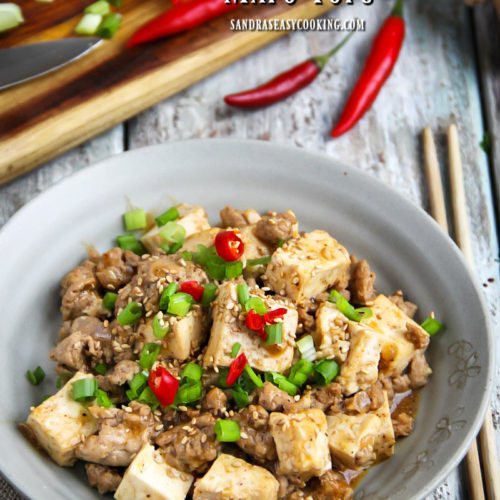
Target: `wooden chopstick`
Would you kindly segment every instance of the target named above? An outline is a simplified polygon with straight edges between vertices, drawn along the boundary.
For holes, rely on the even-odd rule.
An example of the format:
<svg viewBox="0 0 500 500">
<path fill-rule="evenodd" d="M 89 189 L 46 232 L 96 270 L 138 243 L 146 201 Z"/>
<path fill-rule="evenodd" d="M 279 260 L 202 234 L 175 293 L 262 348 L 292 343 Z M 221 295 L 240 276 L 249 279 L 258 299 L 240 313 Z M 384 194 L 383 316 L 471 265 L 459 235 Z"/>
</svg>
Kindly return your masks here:
<svg viewBox="0 0 500 500">
<path fill-rule="evenodd" d="M 457 128 L 452 124 L 448 130 L 449 168 L 456 237 L 458 244 L 464 253 L 469 264 L 473 269 L 473 256 L 471 248 L 469 228 L 467 223 L 465 194 L 463 182 L 463 174 Z M 430 196 L 431 208 L 431 214 L 448 234 L 444 196 L 436 150 L 432 133 L 428 126 L 423 130 L 423 143 L 425 167 Z M 487 413 L 480 435 L 484 435 L 481 439 L 481 444 L 487 493 L 490 500 L 500 500 L 500 493 L 495 444 L 490 407 Z M 466 456 L 466 463 L 469 482 L 470 495 L 473 500 L 481 500 L 485 499 L 477 442 L 474 440 Z"/>
<path fill-rule="evenodd" d="M 466 206 L 462 166 L 458 133 L 456 126 L 452 124 L 448 129 L 449 170 L 450 174 L 450 179 L 457 244 L 459 244 L 472 270 L 474 266 L 473 256 L 470 239 L 470 235 L 466 212 Z M 488 406 L 484 422 L 479 434 L 482 461 L 487 494 L 487 498 L 491 500 L 500 500 L 500 473 L 498 469 L 498 461 L 495 443 L 495 438 L 491 415 L 491 408 Z"/>
</svg>

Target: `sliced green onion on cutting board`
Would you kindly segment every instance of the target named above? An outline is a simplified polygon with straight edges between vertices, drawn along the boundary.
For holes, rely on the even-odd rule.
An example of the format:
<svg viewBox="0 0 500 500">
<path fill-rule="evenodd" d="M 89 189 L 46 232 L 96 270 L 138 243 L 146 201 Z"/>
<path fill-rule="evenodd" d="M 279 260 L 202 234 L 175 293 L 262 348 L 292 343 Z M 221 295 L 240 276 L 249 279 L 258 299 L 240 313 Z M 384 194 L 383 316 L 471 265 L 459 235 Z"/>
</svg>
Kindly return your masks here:
<svg viewBox="0 0 500 500">
<path fill-rule="evenodd" d="M 24 22 L 24 19 L 21 8 L 16 4 L 12 3 L 0 3 L 0 33 L 17 27 Z"/>
<path fill-rule="evenodd" d="M 98 14 L 85 14 L 81 19 L 75 29 L 75 33 L 82 35 L 94 35 L 101 24 L 102 20 L 102 16 Z"/>
</svg>

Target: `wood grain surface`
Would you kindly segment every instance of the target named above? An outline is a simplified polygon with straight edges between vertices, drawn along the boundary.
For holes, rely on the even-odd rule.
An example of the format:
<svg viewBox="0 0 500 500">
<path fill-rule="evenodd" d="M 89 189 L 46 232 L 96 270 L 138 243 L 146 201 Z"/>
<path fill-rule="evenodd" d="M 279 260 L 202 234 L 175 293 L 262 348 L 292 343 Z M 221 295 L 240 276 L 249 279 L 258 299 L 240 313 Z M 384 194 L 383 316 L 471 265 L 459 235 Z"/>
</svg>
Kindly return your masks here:
<svg viewBox="0 0 500 500">
<path fill-rule="evenodd" d="M 313 0 L 299 0 L 292 8 L 283 2 L 271 6 L 246 6 L 189 31 L 165 40 L 126 50 L 123 45 L 138 27 L 165 10 L 166 3 L 158 0 L 128 0 L 121 10 L 124 21 L 114 38 L 103 42 L 89 54 L 53 73 L 0 92 L 0 184 L 13 178 L 123 121 L 281 36 L 286 33 L 281 31 L 229 31 L 229 20 L 240 17 L 294 19 L 316 17 L 331 9 L 332 4 L 315 5 Z M 85 4 L 84 0 L 33 5 L 32 0 L 24 0 L 21 4 L 26 13 L 26 24 L 0 40 L 5 47 L 72 36 Z"/>
<path fill-rule="evenodd" d="M 203 137 L 251 138 L 283 143 L 321 152 L 365 171 L 389 185 L 420 206 L 429 209 L 429 198 L 424 175 L 420 136 L 423 127 L 429 123 L 435 135 L 442 177 L 448 190 L 449 180 L 446 171 L 446 128 L 452 121 L 458 125 L 461 142 L 468 219 L 477 278 L 482 285 L 491 315 L 494 332 L 500 332 L 498 274 L 499 256 L 490 166 L 498 166 L 499 156 L 493 161 L 478 147 L 484 132 L 486 116 L 483 112 L 484 87 L 497 85 L 498 66 L 490 66 L 488 73 L 482 70 L 492 64 L 489 59 L 478 65 L 483 53 L 476 58 L 475 39 L 481 37 L 488 47 L 487 36 L 477 31 L 480 27 L 493 24 L 498 32 L 499 26 L 486 5 L 478 7 L 474 14 L 459 1 L 439 2 L 432 0 L 406 1 L 407 35 L 401 57 L 392 76 L 370 112 L 349 134 L 335 141 L 329 140 L 328 135 L 333 119 L 337 117 L 368 52 L 374 34 L 394 2 L 381 0 L 366 8 L 359 1 L 353 6 L 344 6 L 328 15 L 342 19 L 360 17 L 367 20 L 367 32 L 357 34 L 331 62 L 315 83 L 290 99 L 263 110 L 244 112 L 228 109 L 222 101 L 223 95 L 260 83 L 298 62 L 333 47 L 344 35 L 340 33 L 301 32 L 288 36 L 218 72 L 99 137 L 67 153 L 36 170 L 0 188 L 0 224 L 5 223 L 22 205 L 60 179 L 94 162 L 125 150 L 162 142 Z M 426 500 L 467 499 L 467 485 L 463 468 L 459 466 Z M 500 442 L 500 342 L 497 342 L 496 386 L 493 393 L 492 412 L 498 447 Z M 500 106 L 500 95 L 491 92 L 491 106 Z M 498 135 L 492 135 L 494 151 L 498 151 Z M 445 200 L 450 214 L 449 196 Z"/>
</svg>

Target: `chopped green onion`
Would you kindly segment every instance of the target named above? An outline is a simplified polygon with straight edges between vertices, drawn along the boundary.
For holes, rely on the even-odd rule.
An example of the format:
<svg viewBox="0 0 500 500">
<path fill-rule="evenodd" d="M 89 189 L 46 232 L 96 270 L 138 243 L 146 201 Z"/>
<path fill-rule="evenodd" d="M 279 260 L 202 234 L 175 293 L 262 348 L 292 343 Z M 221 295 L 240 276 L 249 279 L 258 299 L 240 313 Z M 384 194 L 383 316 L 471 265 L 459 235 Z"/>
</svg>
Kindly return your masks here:
<svg viewBox="0 0 500 500">
<path fill-rule="evenodd" d="M 160 235 L 166 242 L 171 244 L 182 243 L 184 242 L 186 232 L 184 227 L 177 223 L 170 221 L 165 224 L 160 231 Z"/>
<path fill-rule="evenodd" d="M 89 401 L 94 399 L 98 387 L 97 380 L 93 377 L 87 377 L 73 382 L 73 399 L 80 402 Z"/>
<path fill-rule="evenodd" d="M 82 35 L 94 35 L 97 31 L 102 22 L 102 16 L 98 14 L 94 14 L 86 13 L 81 19 L 75 28 L 75 33 Z"/>
<path fill-rule="evenodd" d="M 336 361 L 327 359 L 322 359 L 314 364 L 314 377 L 317 384 L 323 386 L 327 385 L 335 379 L 340 371 L 340 367 Z"/>
<path fill-rule="evenodd" d="M 281 344 L 282 340 L 282 335 L 283 323 L 276 323 L 265 326 L 265 331 L 267 335 L 265 340 L 264 345 L 272 345 Z"/>
<path fill-rule="evenodd" d="M 93 14 L 104 15 L 109 13 L 110 11 L 110 7 L 109 3 L 105 0 L 98 0 L 85 8 L 84 13 L 87 14 Z"/>
<path fill-rule="evenodd" d="M 284 243 L 285 245 L 285 240 L 281 239 L 278 242 L 277 246 L 280 248 L 283 247 Z"/>
<path fill-rule="evenodd" d="M 254 385 L 259 388 L 264 386 L 262 385 L 264 385 L 260 377 L 254 371 L 250 366 L 248 363 L 245 366 L 244 371 L 248 376 Z"/>
<path fill-rule="evenodd" d="M 254 259 L 248 259 L 246 262 L 246 266 L 249 267 L 255 267 L 255 266 L 268 264 L 271 260 L 271 256 L 267 256 L 263 257 Z"/>
<path fill-rule="evenodd" d="M 160 322 L 159 314 L 160 313 L 156 314 L 154 318 L 152 327 L 154 336 L 159 339 L 164 338 L 167 334 L 169 330 L 169 323 L 167 322 L 164 323 L 163 327 Z"/>
<path fill-rule="evenodd" d="M 13 3 L 0 3 L 0 12 L 2 15 L 6 13 L 8 13 L 12 15 L 17 22 L 17 23 L 21 23 L 25 20 L 21 9 L 17 4 Z"/>
<path fill-rule="evenodd" d="M 238 284 L 237 287 L 237 295 L 239 303 L 243 306 L 244 306 L 249 299 L 250 298 L 248 285 L 246 284 Z"/>
<path fill-rule="evenodd" d="M 166 211 L 154 219 L 159 227 L 163 226 L 169 222 L 171 222 L 179 218 L 179 214 L 178 210 L 175 206 L 170 208 Z"/>
<path fill-rule="evenodd" d="M 236 405 L 241 408 L 246 407 L 249 405 L 250 401 L 248 393 L 240 386 L 239 385 L 235 385 L 231 392 L 233 398 Z"/>
<path fill-rule="evenodd" d="M 213 256 L 208 259 L 205 266 L 208 274 L 210 278 L 215 279 L 213 280 L 221 281 L 225 279 L 226 273 L 225 274 L 226 268 L 226 263 L 223 259 L 218 256 Z"/>
<path fill-rule="evenodd" d="M 245 311 L 247 312 L 253 309 L 255 313 L 262 315 L 266 313 L 267 312 L 267 308 L 265 304 L 261 298 L 257 297 L 250 297 L 246 302 L 244 308 L 245 306 Z"/>
<path fill-rule="evenodd" d="M 183 405 L 192 403 L 197 401 L 201 399 L 202 393 L 202 384 L 201 380 L 189 380 L 188 378 L 188 382 L 182 384 L 179 387 L 175 397 L 175 404 L 179 405 Z"/>
<path fill-rule="evenodd" d="M 160 345 L 155 343 L 148 343 L 144 345 L 142 352 L 140 356 L 139 363 L 142 368 L 146 370 L 150 370 L 153 364 L 156 360 L 160 352 Z"/>
<path fill-rule="evenodd" d="M 147 224 L 147 218 L 144 209 L 136 209 L 127 212 L 123 215 L 125 227 L 126 231 L 132 231 L 146 228 Z M 105 3 L 109 6 L 106 1 Z"/>
<path fill-rule="evenodd" d="M 243 269 L 243 265 L 241 261 L 236 261 L 232 262 L 226 262 L 225 265 L 225 279 L 229 280 L 238 277 L 242 275 Z"/>
<path fill-rule="evenodd" d="M 158 306 L 160 310 L 165 311 L 167 311 L 168 306 L 169 302 L 171 296 L 175 294 L 176 291 L 178 286 L 176 282 L 173 282 L 168 285 L 163 291 L 160 298 Z"/>
<path fill-rule="evenodd" d="M 203 306 L 207 307 L 212 303 L 215 298 L 218 287 L 213 283 L 208 283 L 204 285 L 204 289 L 202 298 L 201 303 Z"/>
<path fill-rule="evenodd" d="M 441 322 L 430 316 L 429 317 L 425 319 L 421 326 L 430 336 L 432 336 L 439 332 L 443 327 L 443 325 Z"/>
<path fill-rule="evenodd" d="M 197 364 L 193 363 L 188 363 L 184 368 L 181 374 L 181 379 L 183 382 L 186 378 L 192 381 L 197 381 L 201 380 L 202 374 L 202 367 Z"/>
<path fill-rule="evenodd" d="M 118 294 L 113 292 L 106 292 L 106 293 L 103 298 L 103 306 L 110 310 L 114 310 L 114 308 L 116 301 L 118 297 Z"/>
<path fill-rule="evenodd" d="M 287 380 L 285 376 L 277 372 L 271 371 L 265 372 L 265 380 L 272 383 L 276 385 L 282 390 L 288 393 L 289 395 L 294 396 L 296 395 L 298 390 L 297 386 L 288 380 Z"/>
<path fill-rule="evenodd" d="M 137 398 L 140 393 L 144 390 L 148 383 L 148 378 L 144 371 L 138 373 L 131 379 L 129 383 L 130 391 L 127 391 L 127 396 L 131 400 Z"/>
<path fill-rule="evenodd" d="M 56 388 L 61 388 L 73 375 L 72 373 L 68 372 L 61 374 L 58 378 L 56 382 Z"/>
<path fill-rule="evenodd" d="M 306 335 L 296 342 L 296 345 L 300 353 L 302 358 L 312 362 L 316 359 L 316 352 L 312 335 Z"/>
<path fill-rule="evenodd" d="M 339 311 L 343 314 L 349 319 L 353 321 L 359 322 L 372 316 L 373 314 L 372 310 L 368 307 L 364 307 L 356 309 L 336 290 L 331 290 L 329 297 L 329 301 L 336 304 Z"/>
<path fill-rule="evenodd" d="M 235 421 L 229 420 L 223 420 L 221 419 L 216 422 L 214 426 L 214 430 L 216 437 L 219 442 L 237 442 L 240 438 L 240 430 L 239 423 Z"/>
<path fill-rule="evenodd" d="M 120 7 L 122 6 L 122 0 L 107 0 L 110 4 L 115 6 Z"/>
<path fill-rule="evenodd" d="M 43 381 L 45 377 L 45 373 L 43 369 L 39 366 L 37 366 L 37 368 L 33 371 L 29 370 L 26 372 L 26 376 L 29 382 L 33 385 L 38 385 Z"/>
<path fill-rule="evenodd" d="M 292 366 L 288 379 L 292 383 L 299 387 L 302 387 L 314 370 L 314 364 L 306 359 L 301 359 Z"/>
<path fill-rule="evenodd" d="M 165 244 L 161 244 L 161 248 L 166 252 L 164 253 L 170 254 L 168 255 L 174 254 L 182 247 L 183 243 L 181 242 L 170 245 Z"/>
<path fill-rule="evenodd" d="M 220 369 L 219 376 L 217 379 L 216 384 L 219 387 L 225 389 L 229 388 L 231 386 L 228 386 L 226 382 L 229 369 L 227 368 L 222 368 L 224 369 Z"/>
<path fill-rule="evenodd" d="M 184 250 L 181 255 L 183 260 L 187 261 L 191 261 L 193 258 L 193 254 L 190 252 L 186 250 Z"/>
<path fill-rule="evenodd" d="M 112 38 L 119 27 L 122 21 L 122 16 L 117 13 L 108 13 L 104 18 L 102 22 L 99 26 L 97 30 L 97 34 L 99 37 L 108 39 Z"/>
<path fill-rule="evenodd" d="M 237 342 L 238 343 L 233 344 L 231 352 L 231 356 L 232 358 L 236 358 L 240 350 L 241 346 L 241 344 Z"/>
<path fill-rule="evenodd" d="M 97 403 L 98 405 L 106 408 L 110 408 L 115 407 L 115 406 L 111 400 L 106 392 L 100 389 L 97 389 L 96 394 Z"/>
<path fill-rule="evenodd" d="M 103 363 L 98 363 L 94 368 L 97 373 L 101 375 L 105 375 L 108 369 L 106 365 Z"/>
<path fill-rule="evenodd" d="M 117 320 L 119 324 L 123 326 L 130 325 L 134 323 L 142 317 L 142 310 L 141 306 L 137 303 L 132 301 L 133 302 L 129 302 L 119 315 L 117 316 Z"/>
<path fill-rule="evenodd" d="M 194 299 L 188 293 L 179 292 L 171 296 L 168 305 L 167 312 L 170 314 L 183 317 L 187 315 L 190 309 Z"/>
<path fill-rule="evenodd" d="M 116 237 L 117 242 L 119 247 L 125 250 L 130 250 L 138 255 L 142 255 L 145 253 L 145 249 L 141 242 L 139 242 L 133 234 L 125 234 Z"/>
<path fill-rule="evenodd" d="M 149 386 L 147 386 L 138 397 L 138 401 L 145 404 L 149 405 L 152 409 L 153 411 L 157 409 L 160 405 L 160 404 L 157 398 L 154 394 Z"/>
</svg>

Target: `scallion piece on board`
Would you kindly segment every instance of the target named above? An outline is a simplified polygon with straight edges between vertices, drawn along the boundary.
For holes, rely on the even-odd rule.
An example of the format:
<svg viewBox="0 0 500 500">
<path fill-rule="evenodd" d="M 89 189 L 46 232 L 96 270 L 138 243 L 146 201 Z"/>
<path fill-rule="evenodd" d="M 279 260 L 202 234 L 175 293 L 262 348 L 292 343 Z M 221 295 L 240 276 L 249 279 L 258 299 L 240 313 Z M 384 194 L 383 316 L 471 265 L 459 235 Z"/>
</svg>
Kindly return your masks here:
<svg viewBox="0 0 500 500">
<path fill-rule="evenodd" d="M 38 385 L 43 381 L 45 377 L 45 373 L 43 369 L 39 366 L 37 366 L 37 367 L 34 371 L 29 370 L 26 372 L 26 376 L 29 382 L 33 385 Z"/>
<path fill-rule="evenodd" d="M 114 310 L 114 308 L 116 301 L 118 297 L 118 294 L 113 292 L 106 292 L 106 293 L 103 298 L 103 306 L 110 310 Z"/>
<path fill-rule="evenodd" d="M 311 335 L 306 335 L 296 342 L 296 345 L 300 353 L 302 358 L 312 362 L 316 359 L 316 352 L 313 339 Z"/>
<path fill-rule="evenodd" d="M 166 211 L 154 219 L 159 227 L 163 226 L 169 222 L 174 221 L 179 218 L 179 214 L 178 210 L 175 206 L 170 208 Z"/>
<path fill-rule="evenodd" d="M 132 231 L 146 228 L 147 224 L 147 217 L 144 209 L 135 209 L 125 213 L 123 216 L 125 229 L 127 231 Z"/>
<path fill-rule="evenodd" d="M 121 7 L 122 5 L 122 0 L 108 0 L 108 2 L 112 5 L 117 7 Z"/>
<path fill-rule="evenodd" d="M 109 13 L 110 11 L 110 4 L 105 0 L 99 0 L 95 2 L 86 7 L 84 11 L 85 14 L 92 14 L 105 15 Z"/>
<path fill-rule="evenodd" d="M 6 31 L 15 28 L 25 21 L 21 9 L 16 3 L 2 3 L 0 6 L 0 32 Z"/>
<path fill-rule="evenodd" d="M 98 386 L 97 381 L 94 377 L 87 377 L 73 382 L 73 400 L 81 402 L 94 400 Z"/>
<path fill-rule="evenodd" d="M 240 438 L 240 430 L 239 423 L 235 421 L 229 420 L 223 420 L 221 419 L 216 422 L 214 426 L 214 430 L 216 437 L 219 442 L 237 442 Z"/>
<path fill-rule="evenodd" d="M 108 13 L 104 18 L 99 26 L 97 30 L 97 34 L 99 37 L 109 39 L 113 37 L 115 33 L 118 29 L 122 21 L 122 16 L 117 13 Z"/>
<path fill-rule="evenodd" d="M 140 356 L 139 363 L 142 368 L 149 371 L 156 360 L 160 352 L 160 345 L 155 343 L 148 343 L 144 345 L 142 352 Z"/>
<path fill-rule="evenodd" d="M 439 332 L 443 327 L 442 323 L 431 316 L 427 317 L 421 325 L 421 327 L 431 336 L 432 336 Z"/>
<path fill-rule="evenodd" d="M 142 317 L 142 310 L 141 306 L 137 303 L 132 301 L 127 304 L 125 308 L 121 311 L 117 317 L 118 323 L 123 326 L 133 324 Z"/>
<path fill-rule="evenodd" d="M 88 14 L 84 14 L 75 28 L 75 33 L 82 35 L 94 35 L 97 31 L 103 20 L 102 15 L 97 14 L 86 13 Z"/>
</svg>

